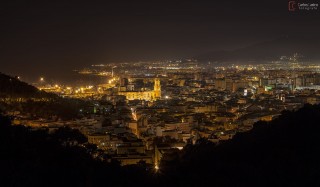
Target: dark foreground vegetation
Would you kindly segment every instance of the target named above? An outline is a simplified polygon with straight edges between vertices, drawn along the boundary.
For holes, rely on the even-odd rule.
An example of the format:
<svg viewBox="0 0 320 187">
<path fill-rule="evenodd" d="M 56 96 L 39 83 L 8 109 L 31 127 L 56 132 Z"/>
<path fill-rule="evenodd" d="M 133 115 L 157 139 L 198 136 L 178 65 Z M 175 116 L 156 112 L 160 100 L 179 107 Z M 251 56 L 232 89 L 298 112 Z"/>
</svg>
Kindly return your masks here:
<svg viewBox="0 0 320 187">
<path fill-rule="evenodd" d="M 188 146 L 182 151 L 166 156 L 160 167 L 160 171 L 148 170 L 143 163 L 136 166 L 122 167 L 116 162 L 109 163 L 93 159 L 84 147 L 62 144 L 65 136 L 58 131 L 54 134 L 49 134 L 45 131 L 34 131 L 22 126 L 11 126 L 8 117 L 0 117 L 0 139 L 1 157 L 0 161 L 1 179 L 1 186 L 150 186 L 276 186 L 320 186 L 320 106 L 307 105 L 296 112 L 285 112 L 277 119 L 269 123 L 265 122 L 258 122 L 252 131 L 236 135 L 234 139 L 225 143 L 216 146 L 204 140 L 195 145 Z M 81 143 L 81 136 L 71 136 Z"/>
<path fill-rule="evenodd" d="M 232 140 L 217 146 L 211 144 L 204 141 L 195 146 L 188 146 L 181 155 L 172 156 L 175 160 L 172 165 L 164 168 L 165 175 L 172 185 L 203 186 L 320 186 L 320 138 L 319 134 L 320 130 L 320 105 L 315 106 L 307 105 L 305 107 L 295 112 L 286 111 L 277 119 L 271 122 L 258 122 L 252 131 L 237 134 Z"/>
<path fill-rule="evenodd" d="M 34 130 L 21 126 L 12 126 L 9 118 L 0 116 L 0 147 L 1 151 L 0 158 L 0 168 L 1 172 L 0 181 L 0 186 L 93 186 L 98 186 L 101 184 L 104 186 L 131 186 L 131 183 L 144 184 L 142 179 L 149 176 L 143 164 L 132 167 L 121 167 L 118 162 L 113 162 L 108 163 L 93 159 L 86 148 L 79 146 L 69 144 L 68 142 L 73 142 L 82 143 L 86 141 L 84 136 L 79 133 L 68 128 L 62 128 L 52 134 L 48 134 L 46 130 Z"/>
</svg>

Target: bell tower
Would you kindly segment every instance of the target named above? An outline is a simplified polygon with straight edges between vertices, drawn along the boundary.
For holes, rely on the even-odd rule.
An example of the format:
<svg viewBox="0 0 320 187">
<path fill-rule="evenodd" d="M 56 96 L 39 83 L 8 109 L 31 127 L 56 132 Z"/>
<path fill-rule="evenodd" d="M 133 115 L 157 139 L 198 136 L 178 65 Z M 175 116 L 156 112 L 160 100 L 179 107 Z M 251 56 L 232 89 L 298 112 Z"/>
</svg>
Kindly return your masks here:
<svg viewBox="0 0 320 187">
<path fill-rule="evenodd" d="M 154 83 L 154 93 L 155 99 L 160 99 L 161 97 L 161 89 L 160 80 L 157 78 L 155 78 Z"/>
</svg>

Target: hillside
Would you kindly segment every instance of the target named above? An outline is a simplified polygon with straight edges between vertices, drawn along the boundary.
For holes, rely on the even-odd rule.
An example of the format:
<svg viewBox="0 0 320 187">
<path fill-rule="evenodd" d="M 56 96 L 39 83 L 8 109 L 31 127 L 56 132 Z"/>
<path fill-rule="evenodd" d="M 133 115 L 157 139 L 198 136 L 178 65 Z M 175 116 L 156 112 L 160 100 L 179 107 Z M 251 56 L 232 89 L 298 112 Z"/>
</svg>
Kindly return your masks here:
<svg viewBox="0 0 320 187">
<path fill-rule="evenodd" d="M 252 131 L 237 134 L 232 140 L 217 146 L 205 141 L 196 146 L 187 147 L 182 154 L 170 157 L 174 158 L 173 165 L 166 163 L 162 165 L 169 181 L 176 181 L 173 185 L 181 186 L 185 185 L 214 186 L 320 186 L 320 138 L 319 134 L 320 128 L 320 106 L 315 106 L 307 105 L 296 112 L 285 112 L 277 119 L 271 122 L 258 122 Z M 164 180 L 165 184 L 168 181 Z"/>
<path fill-rule="evenodd" d="M 9 98 L 7 97 L 14 98 L 50 98 L 52 99 L 57 98 L 57 95 L 48 93 L 41 91 L 35 87 L 19 80 L 18 78 L 14 77 L 1 73 L 0 74 L 0 98 Z"/>
<path fill-rule="evenodd" d="M 0 112 L 13 113 L 17 112 L 24 116 L 32 118 L 41 118 L 53 120 L 64 119 L 74 119 L 80 116 L 79 109 L 83 109 L 83 111 L 90 106 L 90 103 L 82 100 L 76 99 L 71 99 L 59 97 L 58 95 L 41 91 L 35 87 L 19 80 L 19 79 L 0 73 Z"/>
</svg>

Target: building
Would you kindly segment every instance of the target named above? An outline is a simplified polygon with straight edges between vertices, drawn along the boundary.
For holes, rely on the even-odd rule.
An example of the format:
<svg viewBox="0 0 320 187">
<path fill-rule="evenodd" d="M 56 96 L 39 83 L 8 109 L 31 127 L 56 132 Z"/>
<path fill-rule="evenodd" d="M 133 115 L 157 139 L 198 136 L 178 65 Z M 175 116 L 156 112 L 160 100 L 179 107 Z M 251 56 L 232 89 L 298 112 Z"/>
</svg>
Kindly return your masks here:
<svg viewBox="0 0 320 187">
<path fill-rule="evenodd" d="M 157 77 L 154 81 L 154 90 L 148 91 L 132 91 L 134 90 L 128 91 L 121 91 L 121 89 L 118 93 L 118 95 L 122 95 L 126 97 L 127 100 L 140 100 L 153 101 L 161 98 L 161 88 L 160 81 Z"/>
</svg>

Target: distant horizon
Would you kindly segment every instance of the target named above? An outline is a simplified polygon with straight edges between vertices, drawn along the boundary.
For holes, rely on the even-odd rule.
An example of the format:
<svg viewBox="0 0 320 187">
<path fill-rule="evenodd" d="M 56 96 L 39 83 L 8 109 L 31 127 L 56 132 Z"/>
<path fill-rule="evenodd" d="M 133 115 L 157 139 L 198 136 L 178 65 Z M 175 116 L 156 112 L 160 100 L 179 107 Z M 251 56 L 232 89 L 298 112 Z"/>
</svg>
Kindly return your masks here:
<svg viewBox="0 0 320 187">
<path fill-rule="evenodd" d="M 276 0 L 260 1 L 249 0 L 239 1 L 215 2 L 207 0 L 200 1 L 188 0 L 166 0 L 159 2 L 152 2 L 145 0 L 134 2 L 127 0 L 119 2 L 72 1 L 56 2 L 28 2 L 21 0 L 5 2 L 0 7 L 1 13 L 0 18 L 3 24 L 0 30 L 0 53 L 1 71 L 14 75 L 18 74 L 25 77 L 30 77 L 46 75 L 51 76 L 62 76 L 71 70 L 85 67 L 94 64 L 129 61 L 135 61 L 177 59 L 200 57 L 206 59 L 212 52 L 240 50 L 235 58 L 248 58 L 247 54 L 242 55 L 241 49 L 270 41 L 286 36 L 300 37 L 298 41 L 293 40 L 281 47 L 281 50 L 299 52 L 295 49 L 307 51 L 314 55 L 314 59 L 320 59 L 316 54 L 320 54 L 319 50 L 320 38 L 319 10 L 292 11 L 288 10 L 288 0 L 280 1 Z M 260 54 L 254 51 L 255 58 L 261 58 Z M 315 3 L 314 0 L 305 0 L 304 2 Z M 266 53 L 265 57 L 269 58 L 271 53 Z M 296 42 L 298 45 L 292 46 L 292 42 Z"/>
</svg>

